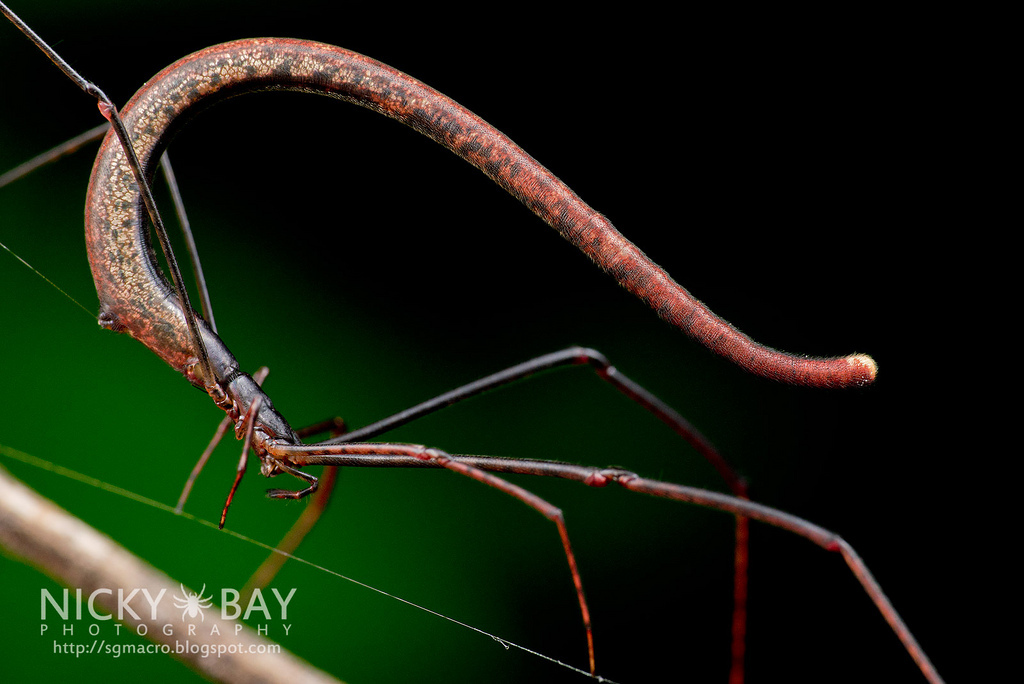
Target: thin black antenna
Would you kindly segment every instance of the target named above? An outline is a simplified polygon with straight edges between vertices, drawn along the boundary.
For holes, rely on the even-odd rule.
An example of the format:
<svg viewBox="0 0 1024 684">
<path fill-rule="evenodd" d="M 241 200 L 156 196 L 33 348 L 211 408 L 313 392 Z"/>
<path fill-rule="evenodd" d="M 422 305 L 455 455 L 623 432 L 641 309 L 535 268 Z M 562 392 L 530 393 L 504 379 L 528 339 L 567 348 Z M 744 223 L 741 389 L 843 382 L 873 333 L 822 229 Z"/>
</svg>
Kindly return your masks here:
<svg viewBox="0 0 1024 684">
<path fill-rule="evenodd" d="M 198 329 L 195 312 L 191 305 L 165 228 L 159 213 L 150 187 L 142 170 L 127 132 L 114 104 L 99 87 L 83 78 L 25 23 L 1 1 L 0 11 L 13 23 L 59 68 L 86 93 L 96 98 L 101 114 L 109 121 L 123 148 L 141 192 L 145 204 L 167 262 L 173 284 L 182 305 L 193 348 L 199 360 L 206 390 L 217 403 L 226 396 L 214 377 L 208 354 Z"/>
<path fill-rule="evenodd" d="M 175 208 L 188 250 L 195 277 L 204 318 L 213 332 L 217 332 L 212 306 L 199 255 L 176 178 L 167 151 L 161 155 L 161 165 Z"/>
</svg>

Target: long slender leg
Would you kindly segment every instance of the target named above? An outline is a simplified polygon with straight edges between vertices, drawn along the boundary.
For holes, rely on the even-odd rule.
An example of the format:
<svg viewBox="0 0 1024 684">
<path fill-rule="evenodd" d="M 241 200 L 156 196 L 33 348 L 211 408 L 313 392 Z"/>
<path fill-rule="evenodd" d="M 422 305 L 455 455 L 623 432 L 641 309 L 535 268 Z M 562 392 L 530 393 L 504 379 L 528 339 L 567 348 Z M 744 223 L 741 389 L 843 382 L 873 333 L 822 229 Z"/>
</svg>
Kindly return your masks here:
<svg viewBox="0 0 1024 684">
<path fill-rule="evenodd" d="M 181 513 L 185 503 L 198 476 L 208 461 L 216 447 L 223 438 L 232 424 L 230 417 L 225 417 L 218 426 L 212 439 L 198 460 L 184 486 L 175 508 L 176 513 Z M 269 369 L 263 365 L 252 376 L 257 385 L 262 385 L 269 373 Z"/>
<path fill-rule="evenodd" d="M 622 471 L 604 471 L 603 476 L 630 490 L 733 512 L 741 511 L 748 517 L 782 528 L 809 539 L 826 550 L 840 553 L 863 588 L 929 682 L 936 684 L 943 682 L 933 665 L 866 565 L 849 543 L 836 534 L 802 519 L 768 507 L 739 499 L 729 501 L 730 497 L 689 487 L 642 478 L 633 473 Z"/>
<path fill-rule="evenodd" d="M 227 513 L 236 491 L 245 472 L 247 466 L 248 454 L 252 442 L 255 426 L 255 416 L 258 415 L 259 408 L 262 402 L 262 397 L 257 397 L 250 406 L 249 409 L 243 419 L 243 423 L 246 427 L 245 435 L 242 452 L 238 465 L 235 479 L 224 506 L 219 523 L 218 528 L 223 529 L 225 522 Z"/>
<path fill-rule="evenodd" d="M 275 545 L 275 549 L 253 573 L 241 591 L 241 603 L 246 604 L 254 588 L 267 586 L 280 570 L 288 558 L 288 554 L 293 553 L 319 520 L 331 498 L 336 484 L 339 468 L 326 468 L 319 480 L 319 487 L 297 520 L 279 542 Z M 345 422 L 338 417 L 296 431 L 301 438 L 329 431 L 335 437 L 345 432 Z"/>
<path fill-rule="evenodd" d="M 450 462 L 480 471 L 557 477 L 581 482 L 589 486 L 602 487 L 615 483 L 632 491 L 720 510 L 781 528 L 808 539 L 826 550 L 840 553 L 868 596 L 896 634 L 929 682 L 939 684 L 943 681 L 926 655 L 864 563 L 849 544 L 836 534 L 801 518 L 742 498 L 672 483 L 643 478 L 632 472 L 615 468 L 603 469 L 553 461 L 445 454 L 416 445 L 376 443 L 368 444 L 288 445 L 273 443 L 267 449 L 274 457 L 295 465 L 323 465 L 380 467 L 451 467 Z M 426 456 L 427 452 L 444 455 L 445 462 Z"/>
<path fill-rule="evenodd" d="M 193 468 L 185 484 L 175 507 L 175 512 L 180 514 L 183 510 L 185 504 L 190 494 L 196 480 L 208 461 L 216 447 L 230 428 L 232 424 L 230 417 L 224 417 L 218 426 L 212 439 L 202 453 L 199 459 Z"/>
<path fill-rule="evenodd" d="M 258 414 L 264 397 L 258 396 L 250 406 L 239 426 L 245 428 L 243 450 L 237 468 L 235 480 L 225 503 L 219 523 L 219 528 L 223 529 L 227 513 L 239 484 L 246 471 L 248 458 L 248 453 L 252 443 L 256 423 L 255 418 Z M 289 473 L 298 478 L 304 480 L 310 485 L 306 488 L 298 491 L 286 490 L 270 490 L 266 493 L 273 498 L 279 498 L 300 499 L 312 494 L 318 490 L 319 483 L 318 478 L 303 472 L 286 463 L 275 462 L 272 467 Z M 264 469 L 264 473 L 270 472 Z"/>
<path fill-rule="evenodd" d="M 246 605 L 254 589 L 266 587 L 280 571 L 283 566 L 320 519 L 335 490 L 339 469 L 335 468 L 326 468 L 319 480 L 319 487 L 297 520 L 277 544 L 275 548 L 249 578 L 240 593 L 242 605 Z"/>
<path fill-rule="evenodd" d="M 734 561 L 734 580 L 733 613 L 731 627 L 731 649 L 730 684 L 742 684 L 745 680 L 745 667 L 749 558 L 749 518 L 736 514 Z M 745 495 L 738 497 L 746 499 Z"/>
<path fill-rule="evenodd" d="M 595 658 L 592 626 L 588 607 L 583 590 L 582 581 L 571 545 L 562 511 L 545 500 L 526 490 L 461 459 L 457 460 L 445 452 L 420 445 L 396 444 L 344 444 L 324 446 L 318 445 L 284 445 L 270 444 L 267 452 L 276 457 L 285 456 L 284 463 L 278 461 L 277 466 L 297 476 L 303 474 L 284 464 L 306 465 L 300 455 L 307 453 L 323 453 L 324 451 L 350 454 L 363 453 L 373 454 L 379 457 L 400 456 L 433 466 L 447 468 L 502 491 L 518 499 L 543 515 L 556 525 L 571 573 L 586 632 L 590 672 L 595 673 Z M 268 495 L 275 498 L 299 498 L 306 490 L 291 493 L 285 490 L 269 490 Z M 279 446 L 283 449 L 283 453 L 278 453 Z"/>
<path fill-rule="evenodd" d="M 690 444 L 716 469 L 734 495 L 741 498 L 747 498 L 747 485 L 706 437 L 679 413 L 652 393 L 620 372 L 599 351 L 581 347 L 573 347 L 535 358 L 455 389 L 392 416 L 339 437 L 328 440 L 325 444 L 347 443 L 366 440 L 463 400 L 529 377 L 541 371 L 568 366 L 589 365 L 604 380 L 633 401 L 654 415 Z M 730 681 L 743 682 L 744 664 L 749 553 L 749 520 L 737 514 L 734 553 L 734 577 L 731 661 Z"/>
<path fill-rule="evenodd" d="M 418 418 L 482 393 L 528 377 L 542 371 L 564 366 L 588 365 L 594 369 L 598 376 L 661 420 L 695 448 L 712 464 L 735 494 L 742 495 L 746 490 L 746 486 L 709 440 L 676 411 L 653 394 L 623 374 L 611 364 L 605 356 L 596 350 L 582 347 L 571 347 L 564 350 L 540 356 L 450 391 L 389 417 L 325 442 L 331 444 L 364 441 L 398 427 Z"/>
</svg>

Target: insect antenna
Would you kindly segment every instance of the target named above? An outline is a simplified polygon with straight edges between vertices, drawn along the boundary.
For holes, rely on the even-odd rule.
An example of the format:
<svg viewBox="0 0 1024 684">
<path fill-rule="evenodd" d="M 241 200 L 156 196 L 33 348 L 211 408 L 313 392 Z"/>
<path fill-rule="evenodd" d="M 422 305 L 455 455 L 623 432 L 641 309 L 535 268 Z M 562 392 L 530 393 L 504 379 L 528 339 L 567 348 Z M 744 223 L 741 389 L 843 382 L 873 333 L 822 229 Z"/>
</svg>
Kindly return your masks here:
<svg viewBox="0 0 1024 684">
<path fill-rule="evenodd" d="M 109 131 L 110 123 L 105 123 L 97 126 L 64 142 L 0 175 L 0 188 L 5 186 L 28 175 L 37 169 L 65 156 L 72 154 L 85 145 L 100 139 Z"/>
<path fill-rule="evenodd" d="M 190 260 L 196 281 L 200 302 L 204 318 L 213 332 L 217 332 L 211 301 L 198 251 L 176 177 L 167 152 L 161 154 L 161 167 L 173 201 L 181 229 L 185 239 Z M 188 310 L 193 316 L 194 312 L 189 306 Z"/>
<path fill-rule="evenodd" d="M 100 112 L 109 122 L 123 149 L 136 181 L 168 266 L 175 291 L 181 301 L 193 349 L 197 357 L 202 379 L 207 391 L 218 405 L 226 399 L 223 389 L 217 383 L 205 345 L 199 333 L 196 315 L 188 297 L 175 256 L 151 189 L 132 145 L 129 135 L 113 102 L 100 88 L 80 75 L 54 50 L 12 11 L 0 1 L 0 11 L 54 63 L 70 79 L 85 92 L 97 99 Z"/>
</svg>

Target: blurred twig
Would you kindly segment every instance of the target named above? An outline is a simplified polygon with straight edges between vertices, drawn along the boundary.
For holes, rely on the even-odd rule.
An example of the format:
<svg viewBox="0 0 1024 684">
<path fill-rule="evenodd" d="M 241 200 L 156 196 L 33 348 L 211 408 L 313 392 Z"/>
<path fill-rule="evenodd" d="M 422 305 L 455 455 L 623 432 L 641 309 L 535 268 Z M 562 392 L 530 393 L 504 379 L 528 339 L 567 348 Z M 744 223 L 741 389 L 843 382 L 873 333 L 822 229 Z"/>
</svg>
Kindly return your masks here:
<svg viewBox="0 0 1024 684">
<path fill-rule="evenodd" d="M 136 631 L 144 623 L 148 629 L 144 637 L 156 643 L 169 645 L 174 656 L 210 679 L 227 682 L 325 683 L 338 681 L 245 627 L 236 635 L 234 622 L 221 619 L 217 611 L 209 611 L 204 620 L 205 627 L 188 637 L 190 643 L 213 652 L 224 651 L 219 657 L 203 657 L 201 653 L 174 653 L 177 636 L 164 634 L 163 625 L 180 623 L 183 611 L 174 607 L 173 596 L 181 592 L 181 585 L 138 558 L 112 540 L 15 479 L 0 467 L 0 546 L 65 586 L 80 589 L 87 596 L 100 588 L 147 589 L 154 598 L 163 590 L 165 594 L 153 610 L 140 592 L 128 603 L 139 617 L 126 610 L 121 621 Z M 117 617 L 116 592 L 96 594 L 95 605 Z"/>
</svg>

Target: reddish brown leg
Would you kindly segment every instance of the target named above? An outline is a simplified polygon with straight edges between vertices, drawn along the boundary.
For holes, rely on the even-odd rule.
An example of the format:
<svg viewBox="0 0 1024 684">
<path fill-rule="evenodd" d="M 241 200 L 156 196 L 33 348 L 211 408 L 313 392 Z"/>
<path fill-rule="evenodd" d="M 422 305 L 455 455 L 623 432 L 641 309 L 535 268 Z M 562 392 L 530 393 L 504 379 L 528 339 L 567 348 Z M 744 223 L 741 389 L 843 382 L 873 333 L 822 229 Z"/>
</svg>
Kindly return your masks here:
<svg viewBox="0 0 1024 684">
<path fill-rule="evenodd" d="M 571 546 L 562 511 L 536 495 L 503 479 L 462 460 L 456 460 L 445 452 L 420 445 L 396 444 L 343 444 L 326 446 L 312 445 L 283 445 L 271 443 L 266 446 L 269 454 L 287 463 L 298 465 L 314 464 L 317 460 L 304 458 L 307 454 L 319 454 L 323 453 L 357 455 L 364 454 L 386 459 L 396 457 L 418 461 L 422 464 L 447 468 L 504 492 L 520 500 L 552 521 L 557 527 L 575 588 L 586 632 L 590 673 L 595 674 L 595 660 L 593 634 L 589 610 L 584 594 L 577 562 Z M 277 465 L 287 472 L 297 475 L 301 473 L 279 461 Z M 280 498 L 285 498 L 285 490 L 272 490 L 267 494 Z M 302 492 L 295 492 L 298 497 Z"/>
<path fill-rule="evenodd" d="M 709 440 L 668 404 L 620 372 L 599 352 L 590 348 L 572 347 L 567 349 L 538 357 L 460 387 L 377 422 L 323 443 L 332 444 L 364 441 L 463 400 L 529 377 L 540 372 L 566 366 L 589 366 L 601 378 L 631 400 L 653 414 L 692 446 L 715 468 L 735 496 L 747 499 L 747 485 Z M 749 522 L 737 515 L 734 558 L 734 600 L 732 626 L 732 648 L 731 681 L 743 682 L 745 643 L 749 545 Z"/>
<path fill-rule="evenodd" d="M 208 461 L 216 447 L 220 442 L 232 424 L 231 418 L 226 416 L 221 422 L 215 432 L 213 437 L 208 445 L 193 468 L 184 486 L 175 508 L 175 512 L 180 514 L 183 510 L 184 505 L 190 494 L 196 480 Z"/>
<path fill-rule="evenodd" d="M 319 480 L 319 488 L 294 524 L 280 541 L 276 544 L 275 549 L 254 572 L 241 592 L 241 602 L 245 605 L 254 588 L 267 586 L 280 570 L 289 557 L 293 553 L 319 520 L 331 498 L 337 480 L 338 468 L 326 468 Z M 344 433 L 346 428 L 343 419 L 335 418 L 296 431 L 303 438 L 324 432 L 330 432 L 332 436 L 338 436 Z"/>
<path fill-rule="evenodd" d="M 326 468 L 319 480 L 319 488 L 294 524 L 276 545 L 275 548 L 249 578 L 240 593 L 240 603 L 246 606 L 254 589 L 266 587 L 280 571 L 289 558 L 317 523 L 330 500 L 336 485 L 338 468 Z"/>
<path fill-rule="evenodd" d="M 198 476 L 205 466 L 216 447 L 220 442 L 232 424 L 230 417 L 225 417 L 218 426 L 212 439 L 198 460 L 185 484 L 174 511 L 180 514 Z M 269 369 L 265 366 L 258 369 L 252 376 L 257 384 L 261 385 L 269 373 Z M 237 481 L 241 476 L 237 476 L 235 486 L 237 487 Z"/>
<path fill-rule="evenodd" d="M 747 614 L 749 547 L 749 518 L 736 514 L 735 550 L 734 555 L 734 586 L 731 651 L 730 684 L 742 684 L 745 680 L 745 657 Z M 744 494 L 739 498 L 748 499 Z"/>
<path fill-rule="evenodd" d="M 444 467 L 455 470 L 467 469 L 466 474 L 509 493 L 536 508 L 537 497 L 497 478 L 502 485 L 494 484 L 483 471 L 557 477 L 581 482 L 589 486 L 602 487 L 614 482 L 632 491 L 716 509 L 776 526 L 806 538 L 828 551 L 839 552 L 869 597 L 894 631 L 930 683 L 938 684 L 943 681 L 918 643 L 864 563 L 848 543 L 836 534 L 796 516 L 741 498 L 711 491 L 643 478 L 631 472 L 619 469 L 602 469 L 552 461 L 459 455 L 454 456 L 418 445 L 375 443 L 369 444 L 296 445 L 270 443 L 267 450 L 272 456 L 297 466 L 318 465 L 379 467 Z M 575 579 L 578 575 L 574 561 L 569 560 Z M 584 617 L 588 624 L 589 643 L 589 615 Z M 560 535 L 564 530 L 564 523 L 560 525 Z M 512 489 L 523 492 L 522 497 Z M 572 551 L 566 546 L 567 555 Z"/>
<path fill-rule="evenodd" d="M 236 491 L 245 472 L 247 466 L 248 454 L 251 446 L 255 425 L 254 417 L 258 414 L 259 408 L 262 402 L 262 397 L 257 397 L 250 406 L 244 418 L 242 424 L 246 426 L 245 436 L 242 453 L 237 467 L 236 476 L 233 484 L 225 503 L 219 523 L 219 528 L 223 529 L 225 522 L 227 513 Z"/>
<path fill-rule="evenodd" d="M 501 478 L 474 467 L 452 459 L 442 451 L 426 448 L 418 458 L 436 463 L 441 466 L 460 473 L 500 490 L 522 501 L 556 524 L 565 553 L 575 588 L 587 637 L 590 674 L 595 674 L 595 655 L 591 620 L 582 585 L 582 581 L 569 538 L 562 511 L 536 495 Z"/>
</svg>

